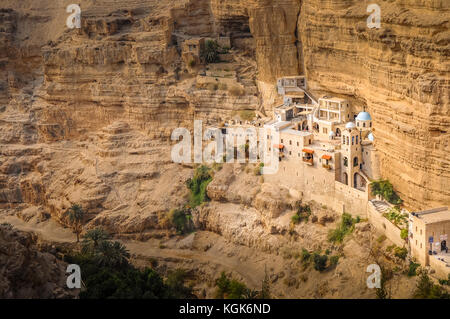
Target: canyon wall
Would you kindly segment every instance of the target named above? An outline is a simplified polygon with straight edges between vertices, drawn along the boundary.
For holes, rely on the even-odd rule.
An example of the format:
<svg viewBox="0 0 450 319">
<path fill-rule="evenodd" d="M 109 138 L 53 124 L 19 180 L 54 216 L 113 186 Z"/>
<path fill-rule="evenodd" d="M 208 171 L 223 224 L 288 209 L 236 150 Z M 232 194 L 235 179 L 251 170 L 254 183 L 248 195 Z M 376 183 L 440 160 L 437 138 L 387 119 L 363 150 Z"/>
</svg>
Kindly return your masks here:
<svg viewBox="0 0 450 319">
<path fill-rule="evenodd" d="M 373 117 L 375 144 L 381 155 L 382 176 L 389 179 L 409 207 L 416 209 L 450 204 L 450 105 L 449 101 L 450 83 L 450 1 L 378 1 L 381 8 L 381 29 L 368 29 L 366 23 L 368 2 L 355 0 L 311 0 L 302 2 L 301 14 L 297 24 L 301 41 L 305 70 L 311 90 L 323 93 L 327 92 L 351 98 L 354 104 L 360 108 L 366 106 Z"/>
<path fill-rule="evenodd" d="M 164 141 L 166 147 L 158 155 L 169 154 L 167 139 L 175 127 L 192 127 L 193 119 L 201 119 L 210 124 L 222 122 L 240 110 L 258 110 L 269 112 L 277 100 L 274 84 L 278 76 L 306 73 L 312 93 L 345 96 L 351 100 L 356 111 L 364 107 L 373 115 L 376 148 L 380 151 L 382 175 L 393 183 L 408 206 L 415 209 L 450 204 L 450 175 L 449 144 L 450 110 L 449 106 L 450 4 L 446 0 L 380 1 L 382 29 L 367 29 L 367 2 L 354 0 L 175 0 L 155 1 L 84 0 L 79 2 L 82 9 L 82 28 L 70 30 L 65 26 L 67 4 L 48 0 L 22 1 L 3 0 L 0 12 L 0 102 L 2 157 L 0 161 L 1 202 L 51 205 L 51 211 L 63 210 L 69 203 L 91 198 L 87 206 L 99 211 L 106 209 L 122 209 L 121 196 L 134 198 L 129 189 L 139 190 L 141 181 L 130 178 L 130 173 L 115 174 L 131 162 L 118 160 L 110 149 L 119 145 L 121 154 L 140 156 L 149 143 L 143 136 Z M 215 37 L 230 36 L 233 45 L 232 82 L 245 89 L 240 95 L 219 86 L 209 90 L 198 86 L 199 70 L 188 66 L 181 56 L 180 42 L 189 37 Z M 158 183 L 157 164 L 149 168 L 136 170 L 135 175 L 156 177 L 152 183 Z M 139 210 L 152 205 L 152 200 L 143 195 L 138 201 Z M 105 149 L 110 152 L 92 151 L 97 157 L 86 159 L 90 149 Z M 76 158 L 76 164 L 69 168 L 66 153 Z M 112 188 L 106 179 L 123 175 Z M 119 137 L 103 137 L 112 129 Z M 156 163 L 158 154 L 150 154 L 150 163 Z M 104 172 L 100 168 L 107 162 L 112 162 Z M 161 161 L 170 168 L 170 157 Z M 139 141 L 134 143 L 129 136 L 139 136 Z M 183 184 L 181 179 L 177 183 L 177 194 Z M 156 206 L 168 209 L 166 201 Z M 125 212 L 137 209 L 131 204 Z M 64 197 L 64 205 L 56 201 Z"/>
</svg>

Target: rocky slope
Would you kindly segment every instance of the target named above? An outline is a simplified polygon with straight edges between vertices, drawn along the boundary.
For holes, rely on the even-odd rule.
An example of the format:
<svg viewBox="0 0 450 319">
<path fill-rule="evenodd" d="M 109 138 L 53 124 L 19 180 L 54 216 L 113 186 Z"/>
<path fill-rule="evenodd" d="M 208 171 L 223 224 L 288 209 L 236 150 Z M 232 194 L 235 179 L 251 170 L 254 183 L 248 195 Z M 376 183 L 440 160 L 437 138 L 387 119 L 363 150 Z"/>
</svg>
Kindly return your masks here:
<svg viewBox="0 0 450 319">
<path fill-rule="evenodd" d="M 192 127 L 194 118 L 210 124 L 219 123 L 239 114 L 240 110 L 268 112 L 279 102 L 274 86 L 277 76 L 306 73 L 311 91 L 317 95 L 324 93 L 348 97 L 358 110 L 365 105 L 373 116 L 376 145 L 381 153 L 382 175 L 391 180 L 409 208 L 425 208 L 450 204 L 450 130 L 449 75 L 450 67 L 450 3 L 444 0 L 380 1 L 382 12 L 382 29 L 370 31 L 366 26 L 366 3 L 355 0 L 164 0 L 95 0 L 79 0 L 83 16 L 81 29 L 69 30 L 66 26 L 66 4 L 49 0 L 20 1 L 2 0 L 0 12 L 0 207 L 1 215 L 16 215 L 27 221 L 33 216 L 52 217 L 64 224 L 63 212 L 74 203 L 80 203 L 89 213 L 89 227 L 101 225 L 116 234 L 131 235 L 161 228 L 158 216 L 187 202 L 185 182 L 192 174 L 192 167 L 173 164 L 170 157 L 170 134 L 175 127 Z M 265 183 L 258 177 L 242 172 L 243 168 L 230 166 L 223 169 L 207 190 L 214 202 L 198 211 L 196 221 L 201 228 L 221 234 L 236 245 L 246 245 L 267 251 L 279 249 L 290 219 L 284 212 L 291 208 L 286 191 Z M 188 37 L 213 37 L 230 36 L 233 45 L 230 62 L 211 64 L 206 68 L 190 65 L 182 57 L 181 44 Z M 232 87 L 241 88 L 234 94 Z"/>
<path fill-rule="evenodd" d="M 36 244 L 37 238 L 29 233 L 20 232 L 5 223 L 0 226 L 0 298 L 74 298 L 76 295 L 75 291 L 70 291 L 66 285 L 66 269 L 67 265 L 56 258 L 55 256 L 48 253 L 39 251 Z"/>
</svg>

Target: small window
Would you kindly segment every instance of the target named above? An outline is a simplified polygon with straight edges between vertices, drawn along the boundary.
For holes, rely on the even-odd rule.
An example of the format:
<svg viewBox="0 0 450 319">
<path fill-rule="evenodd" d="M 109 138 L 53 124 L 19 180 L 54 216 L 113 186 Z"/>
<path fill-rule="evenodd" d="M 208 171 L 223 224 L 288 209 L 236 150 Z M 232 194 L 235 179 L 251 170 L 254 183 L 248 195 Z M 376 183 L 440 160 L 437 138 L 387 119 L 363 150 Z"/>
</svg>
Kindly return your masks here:
<svg viewBox="0 0 450 319">
<path fill-rule="evenodd" d="M 289 144 L 290 145 L 292 145 L 292 141 L 290 139 Z"/>
<path fill-rule="evenodd" d="M 281 143 L 283 143 L 283 139 L 281 139 Z"/>
<path fill-rule="evenodd" d="M 297 148 L 299 146 L 299 142 L 297 142 Z"/>
</svg>

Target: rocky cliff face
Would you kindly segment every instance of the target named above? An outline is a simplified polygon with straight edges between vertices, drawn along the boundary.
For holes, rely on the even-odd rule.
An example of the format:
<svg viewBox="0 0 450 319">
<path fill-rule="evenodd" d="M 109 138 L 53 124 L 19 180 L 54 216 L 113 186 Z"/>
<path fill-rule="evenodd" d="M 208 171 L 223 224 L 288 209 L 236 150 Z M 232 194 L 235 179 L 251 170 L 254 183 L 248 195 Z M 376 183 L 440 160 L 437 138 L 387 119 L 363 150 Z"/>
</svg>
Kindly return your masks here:
<svg viewBox="0 0 450 319">
<path fill-rule="evenodd" d="M 7 207 L 23 204 L 41 206 L 58 216 L 70 203 L 81 202 L 96 214 L 103 212 L 94 223 L 123 222 L 123 230 L 134 231 L 139 223 L 152 224 L 153 215 L 177 205 L 185 197 L 184 182 L 190 173 L 188 168 L 169 174 L 178 168 L 170 163 L 168 138 L 174 127 L 192 127 L 194 117 L 209 123 L 219 123 L 241 110 L 271 110 L 276 100 L 273 83 L 278 76 L 306 73 L 312 92 L 342 95 L 352 100 L 356 110 L 366 105 L 373 117 L 376 145 L 381 153 L 382 175 L 391 180 L 409 207 L 418 208 L 450 204 L 449 131 L 449 1 L 381 1 L 382 29 L 372 31 L 366 27 L 366 3 L 354 0 L 250 0 L 182 0 L 122 2 L 117 0 L 81 1 L 83 28 L 70 30 L 64 25 L 68 15 L 63 4 L 48 0 L 18 2 L 3 0 L 0 15 L 0 127 L 1 135 L 0 184 L 0 202 Z M 180 44 L 189 36 L 213 37 L 230 35 L 233 46 L 232 61 L 220 69 L 212 65 L 206 75 L 213 83 L 200 85 L 201 69 L 189 66 L 182 58 Z M 231 85 L 245 89 L 236 95 L 231 92 Z M 228 79 L 215 80 L 225 68 Z M 137 210 L 141 219 L 128 216 Z"/>
<path fill-rule="evenodd" d="M 336 0 L 320 1 L 303 1 L 298 26 L 299 37 L 301 41 L 305 69 L 311 89 L 320 92 L 330 92 L 352 98 L 356 106 L 366 106 L 373 117 L 376 146 L 381 153 L 381 167 L 383 177 L 390 179 L 408 206 L 415 208 L 421 208 L 450 203 L 450 162 L 447 155 L 450 150 L 450 102 L 449 98 L 450 78 L 450 3 L 446 1 L 384 1 L 379 3 L 381 10 L 381 29 L 367 29 L 366 24 L 366 3 L 354 0 L 340 1 Z"/>
<path fill-rule="evenodd" d="M 36 237 L 30 234 L 15 230 L 6 224 L 0 225 L 0 298 L 22 298 L 74 298 L 78 291 L 70 291 L 66 285 L 66 275 L 65 273 L 67 265 L 59 260 L 54 256 L 48 253 L 38 251 L 36 244 Z"/>
</svg>

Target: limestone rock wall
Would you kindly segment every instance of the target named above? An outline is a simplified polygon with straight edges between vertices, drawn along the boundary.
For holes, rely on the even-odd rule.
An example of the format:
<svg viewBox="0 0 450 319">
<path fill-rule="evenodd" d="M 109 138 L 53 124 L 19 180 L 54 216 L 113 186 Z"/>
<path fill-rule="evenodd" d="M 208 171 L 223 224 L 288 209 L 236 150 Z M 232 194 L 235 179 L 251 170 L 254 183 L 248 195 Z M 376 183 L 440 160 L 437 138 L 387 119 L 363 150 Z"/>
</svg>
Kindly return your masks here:
<svg viewBox="0 0 450 319">
<path fill-rule="evenodd" d="M 366 27 L 367 3 L 355 0 L 164 0 L 143 0 L 127 2 L 116 0 L 84 0 L 79 2 L 82 8 L 82 29 L 70 30 L 64 25 L 68 14 L 63 3 L 48 0 L 28 1 L 3 0 L 0 15 L 0 120 L 2 152 L 0 181 L 5 186 L 1 191 L 2 202 L 11 203 L 29 202 L 35 204 L 42 200 L 47 206 L 50 197 L 45 168 L 63 166 L 39 163 L 52 157 L 48 154 L 65 148 L 58 143 L 88 141 L 69 145 L 76 158 L 83 158 L 82 149 L 92 136 L 119 121 L 127 123 L 133 132 L 165 141 L 175 127 L 192 127 L 194 117 L 212 124 L 228 119 L 237 109 L 269 111 L 278 101 L 273 84 L 278 76 L 306 73 L 311 90 L 317 95 L 324 93 L 345 96 L 353 102 L 356 111 L 366 105 L 374 119 L 374 131 L 383 177 L 390 179 L 408 206 L 418 208 L 450 204 L 450 162 L 448 158 L 450 137 L 449 80 L 449 20 L 450 4 L 446 0 L 380 1 L 382 12 L 382 29 L 370 30 Z M 182 60 L 179 43 L 187 36 L 215 37 L 229 35 L 236 50 L 231 53 L 235 63 L 235 81 L 246 90 L 238 97 L 222 87 L 210 90 L 196 87 L 197 70 L 188 68 Z M 131 145 L 124 153 L 134 152 Z M 53 203 L 52 208 L 66 205 Z M 111 200 L 105 207 L 114 207 Z"/>
<path fill-rule="evenodd" d="M 450 83 L 450 1 L 380 1 L 381 13 L 381 29 L 368 29 L 366 25 L 367 13 L 367 3 L 355 0 L 303 0 L 298 27 L 305 69 L 311 90 L 318 92 L 327 92 L 352 98 L 355 105 L 359 107 L 366 106 L 374 120 L 374 133 L 377 148 L 380 152 L 382 176 L 390 180 L 411 209 L 450 204 L 450 161 L 448 157 L 450 149 L 450 105 L 449 101 Z"/>
</svg>

